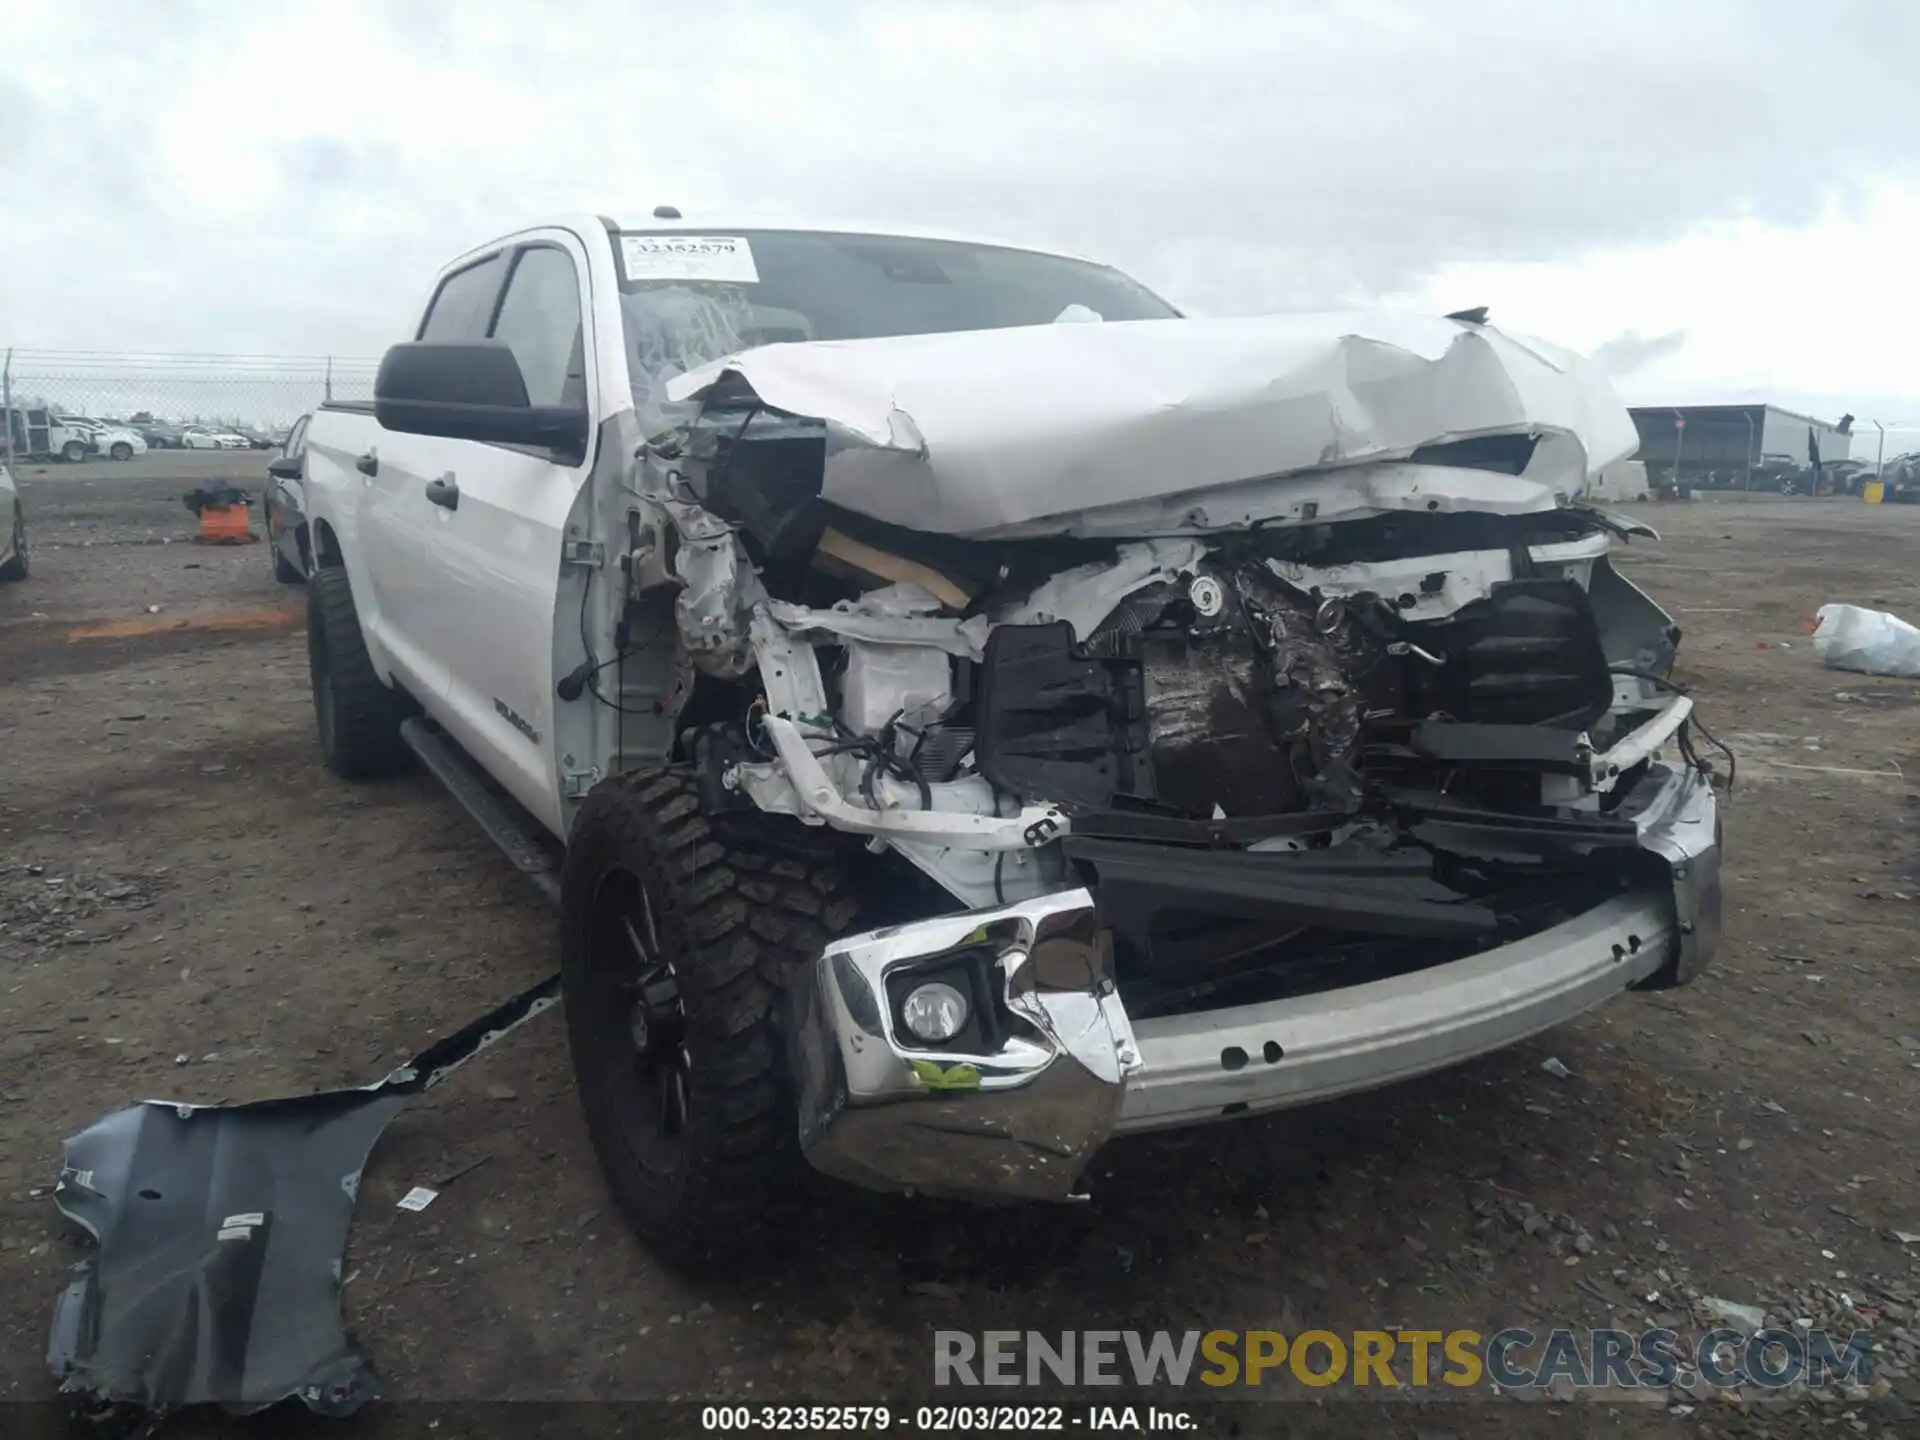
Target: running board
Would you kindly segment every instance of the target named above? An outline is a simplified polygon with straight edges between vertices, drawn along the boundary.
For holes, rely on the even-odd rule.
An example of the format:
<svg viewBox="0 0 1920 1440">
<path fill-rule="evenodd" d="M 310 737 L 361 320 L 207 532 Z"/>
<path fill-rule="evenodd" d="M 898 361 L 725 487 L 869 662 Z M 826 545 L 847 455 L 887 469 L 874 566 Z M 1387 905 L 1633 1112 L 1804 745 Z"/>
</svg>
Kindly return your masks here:
<svg viewBox="0 0 1920 1440">
<path fill-rule="evenodd" d="M 429 721 L 415 716 L 400 723 L 400 733 L 409 747 L 516 869 L 529 878 L 556 909 L 560 902 L 560 867 L 564 850 L 513 798 L 503 793 L 447 734 Z"/>
</svg>

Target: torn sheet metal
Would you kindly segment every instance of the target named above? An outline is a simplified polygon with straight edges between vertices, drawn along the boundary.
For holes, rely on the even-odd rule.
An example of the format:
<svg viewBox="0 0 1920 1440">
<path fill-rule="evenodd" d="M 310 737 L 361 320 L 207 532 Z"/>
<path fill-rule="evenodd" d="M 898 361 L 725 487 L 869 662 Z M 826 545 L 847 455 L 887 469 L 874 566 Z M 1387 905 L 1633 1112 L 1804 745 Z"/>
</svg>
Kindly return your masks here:
<svg viewBox="0 0 1920 1440">
<path fill-rule="evenodd" d="M 1153 584 L 1172 579 L 1197 567 L 1208 549 L 1198 541 L 1173 539 L 1122 545 L 1113 564 L 1090 564 L 1062 572 L 1035 589 L 1021 605 L 997 617 L 999 624 L 1040 625 L 1065 620 L 1072 628 L 1076 639 L 1085 642 L 1126 597 Z"/>
<path fill-rule="evenodd" d="M 56 1303 L 47 1359 L 63 1395 L 90 1410 L 163 1412 L 206 1403 L 245 1413 L 296 1396 L 318 1413 L 350 1414 L 375 1394 L 373 1373 L 345 1336 L 340 1313 L 341 1263 L 364 1163 L 385 1126 L 414 1099 L 559 999 L 557 974 L 438 1042 L 379 1082 L 362 1088 L 222 1107 L 149 1100 L 106 1116 L 68 1140 L 54 1198 L 59 1210 L 94 1236 L 98 1247 Z"/>
<path fill-rule="evenodd" d="M 1618 397 L 1598 367 L 1553 345 L 1458 321 L 1404 314 L 1365 313 L 1066 325 L 765 346 L 695 369 L 669 383 L 674 400 L 696 399 L 728 375 L 739 375 L 769 408 L 827 423 L 823 498 L 884 521 L 939 534 L 990 535 L 1089 512 L 1276 477 L 1406 459 L 1423 446 L 1487 435 L 1526 433 L 1543 437 L 1522 477 L 1459 470 L 1431 482 L 1578 493 L 1592 473 L 1637 449 L 1637 435 Z"/>
<path fill-rule="evenodd" d="M 896 584 L 863 594 L 857 601 L 842 601 L 830 609 L 817 609 L 781 601 L 771 601 L 767 608 L 773 619 L 794 635 L 831 634 L 847 640 L 878 644 L 934 648 L 963 659 L 979 661 L 991 626 L 985 617 L 977 616 L 964 621 L 937 615 L 941 602 L 916 585 Z"/>
<path fill-rule="evenodd" d="M 1257 527 L 1331 523 L 1399 512 L 1517 515 L 1555 511 L 1578 485 L 1577 472 L 1536 466 L 1542 474 L 1555 474 L 1556 483 L 1482 470 L 1393 461 L 1304 472 L 1096 508 L 998 528 L 991 538 L 1016 539 L 1061 535 L 1087 539 L 1126 540 L 1143 536 L 1205 536 Z"/>
<path fill-rule="evenodd" d="M 683 586 L 674 601 L 678 628 L 692 663 L 711 674 L 728 679 L 737 678 L 752 667 L 753 657 L 748 645 L 748 612 L 766 596 L 762 585 L 731 533 L 723 532 L 709 538 L 683 539 L 674 556 L 675 571 Z"/>
</svg>

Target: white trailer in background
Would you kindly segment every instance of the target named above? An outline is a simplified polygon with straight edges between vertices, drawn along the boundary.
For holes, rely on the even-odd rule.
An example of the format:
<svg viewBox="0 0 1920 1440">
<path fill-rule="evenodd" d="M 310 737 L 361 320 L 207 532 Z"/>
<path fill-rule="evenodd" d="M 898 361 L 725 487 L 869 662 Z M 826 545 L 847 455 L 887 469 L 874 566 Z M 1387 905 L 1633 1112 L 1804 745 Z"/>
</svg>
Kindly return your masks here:
<svg viewBox="0 0 1920 1440">
<path fill-rule="evenodd" d="M 1651 492 L 1645 462 L 1637 460 L 1620 460 L 1604 466 L 1593 478 L 1587 497 L 1595 502 L 1616 502 L 1648 499 Z"/>
</svg>

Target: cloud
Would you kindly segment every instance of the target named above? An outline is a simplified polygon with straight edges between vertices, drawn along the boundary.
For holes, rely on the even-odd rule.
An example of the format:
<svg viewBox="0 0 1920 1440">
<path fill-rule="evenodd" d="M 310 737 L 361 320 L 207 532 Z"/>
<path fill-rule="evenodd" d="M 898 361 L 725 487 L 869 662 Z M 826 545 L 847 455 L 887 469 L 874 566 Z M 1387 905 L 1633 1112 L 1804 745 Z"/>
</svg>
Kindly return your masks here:
<svg viewBox="0 0 1920 1440">
<path fill-rule="evenodd" d="M 1547 262 L 1447 264 L 1398 299 L 1421 309 L 1444 308 L 1465 294 L 1489 304 L 1498 323 L 1593 353 L 1624 337 L 1683 333 L 1684 343 L 1637 355 L 1632 370 L 1616 369 L 1617 384 L 1629 402 L 1659 405 L 1763 400 L 1820 415 L 1845 411 L 1891 424 L 1920 422 L 1920 355 L 1909 338 L 1920 330 L 1920 290 L 1911 284 L 1912 256 L 1920 242 L 1920 186 L 1880 185 L 1856 200 L 1831 200 L 1811 222 L 1793 227 L 1771 226 L 1753 217 L 1698 222 L 1672 241 L 1596 248 Z"/>
<path fill-rule="evenodd" d="M 1623 333 L 1594 347 L 1590 355 L 1609 375 L 1618 378 L 1633 374 L 1654 362 L 1678 353 L 1685 345 L 1687 333 L 1684 329 L 1647 337 L 1631 331 Z"/>
</svg>

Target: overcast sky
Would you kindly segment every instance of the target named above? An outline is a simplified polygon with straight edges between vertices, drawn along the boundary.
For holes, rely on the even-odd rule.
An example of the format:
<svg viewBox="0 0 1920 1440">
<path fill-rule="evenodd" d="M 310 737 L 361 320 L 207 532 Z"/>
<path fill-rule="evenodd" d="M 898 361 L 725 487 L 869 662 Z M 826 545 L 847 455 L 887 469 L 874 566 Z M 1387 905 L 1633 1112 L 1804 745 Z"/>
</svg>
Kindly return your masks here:
<svg viewBox="0 0 1920 1440">
<path fill-rule="evenodd" d="M 1755 399 L 1920 425 L 1920 122 L 1912 58 L 1920 53 L 1920 8 L 1908 0 L 1517 4 L 1510 0 L 1227 4 L 761 3 L 648 6 L 596 1 L 0 0 L 0 343 L 50 348 L 375 356 L 404 329 L 438 264 L 462 248 L 554 212 L 582 209 L 636 219 L 665 201 L 693 216 L 734 206 L 948 226 L 1101 255 L 1196 311 L 1231 313 L 1387 300 L 1446 309 L 1489 303 L 1496 322 L 1605 356 L 1630 403 Z"/>
</svg>

